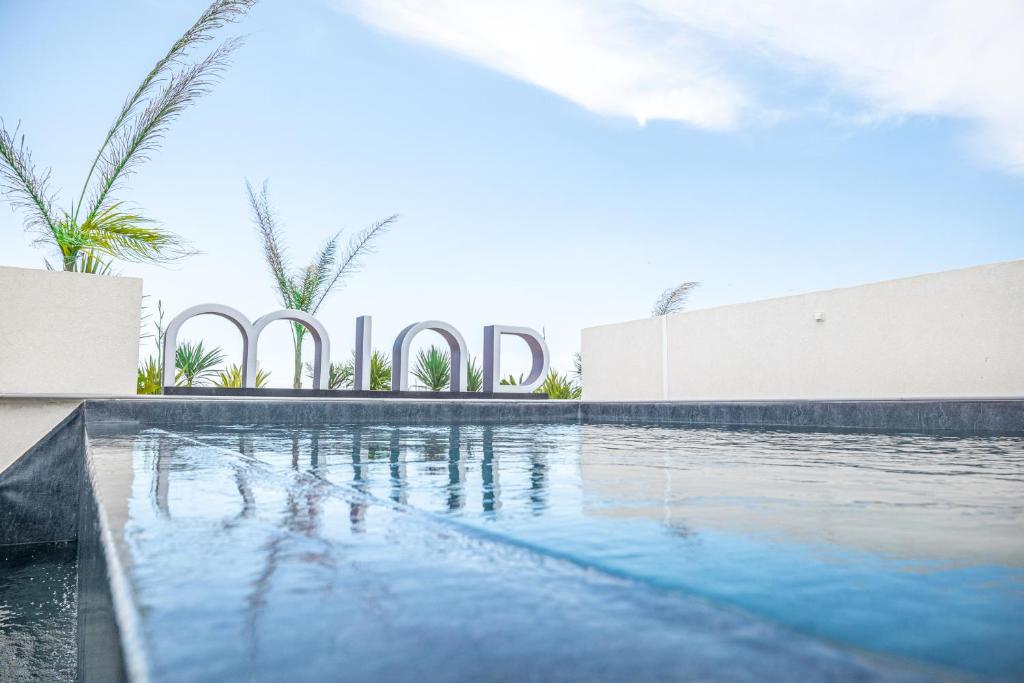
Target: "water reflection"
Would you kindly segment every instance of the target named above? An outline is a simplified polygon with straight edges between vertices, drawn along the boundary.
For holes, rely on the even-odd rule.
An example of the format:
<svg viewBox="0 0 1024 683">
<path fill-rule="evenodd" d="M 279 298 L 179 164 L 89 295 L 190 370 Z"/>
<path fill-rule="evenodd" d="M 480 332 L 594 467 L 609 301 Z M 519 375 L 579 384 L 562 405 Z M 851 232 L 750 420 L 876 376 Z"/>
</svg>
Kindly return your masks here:
<svg viewBox="0 0 1024 683">
<path fill-rule="evenodd" d="M 482 508 L 487 518 L 492 520 L 501 508 L 501 493 L 499 467 L 499 462 L 495 455 L 493 446 L 494 434 L 493 426 L 484 426 L 482 440 L 482 450 L 483 454 L 481 470 L 483 491 L 482 500 Z"/>
<path fill-rule="evenodd" d="M 228 445 L 244 456 L 276 464 L 286 452 L 288 468 L 349 486 L 362 494 L 456 516 L 500 520 L 506 514 L 544 516 L 552 507 L 576 506 L 585 515 L 617 519 L 652 519 L 680 538 L 695 540 L 703 530 L 752 535 L 769 534 L 801 543 L 826 544 L 917 559 L 932 558 L 1024 565 L 1022 482 L 1024 478 L 1024 449 L 1016 440 L 962 440 L 939 437 L 692 430 L 582 426 L 567 435 L 526 426 L 452 426 L 434 427 L 360 425 L 332 428 L 242 430 L 227 441 L 222 433 L 202 434 L 202 441 Z M 174 462 L 174 446 L 162 440 L 154 448 L 153 504 L 165 516 L 170 516 L 171 482 L 183 465 Z M 242 467 L 236 467 L 232 475 L 241 505 L 239 517 L 251 515 L 256 499 Z M 555 500 L 549 486 L 554 466 L 562 483 L 568 474 L 579 478 L 578 486 L 564 487 Z M 353 528 L 363 528 L 365 511 L 354 503 L 349 515 Z"/>
<path fill-rule="evenodd" d="M 407 474 L 405 462 L 401 454 L 401 438 L 399 429 L 391 429 L 389 441 L 389 468 L 390 500 L 403 505 L 407 504 L 407 495 L 405 489 L 405 481 Z"/>
<path fill-rule="evenodd" d="M 465 498 L 463 484 L 466 477 L 465 467 L 460 452 L 460 432 L 458 426 L 451 426 L 449 430 L 448 465 L 448 487 L 447 510 L 452 512 L 462 509 L 465 504 Z"/>
<path fill-rule="evenodd" d="M 587 514 L 613 518 L 644 518 L 656 520 L 683 536 L 693 537 L 696 529 L 749 536 L 768 536 L 789 542 L 834 547 L 915 560 L 938 559 L 977 564 L 991 563 L 1024 566 L 1024 445 L 1020 439 L 833 433 L 768 432 L 747 430 L 642 428 L 625 430 L 592 424 L 581 429 L 579 464 Z"/>
<path fill-rule="evenodd" d="M 203 443 L 229 448 L 247 458 L 284 466 L 294 472 L 308 472 L 337 484 L 348 485 L 362 494 L 457 516 L 480 515 L 488 519 L 498 519 L 507 511 L 541 517 L 550 507 L 551 451 L 565 446 L 561 442 L 547 442 L 531 434 L 518 435 L 509 443 L 509 434 L 494 426 L 403 427 L 355 425 L 335 428 L 273 428 L 240 430 L 233 434 L 203 432 L 196 434 Z M 156 440 L 153 451 L 154 472 L 152 494 L 154 505 L 164 516 L 171 517 L 172 486 L 178 472 L 191 479 L 172 440 Z M 255 493 L 243 467 L 233 471 L 234 485 L 241 503 L 240 518 L 252 514 Z M 364 512 L 356 504 L 349 515 L 355 528 L 360 526 Z M 513 508 L 502 498 L 507 491 L 513 498 Z M 172 461 L 177 451 L 178 463 Z M 505 450 L 511 457 L 502 457 Z"/>
<path fill-rule="evenodd" d="M 168 496 L 170 481 L 170 477 L 175 449 L 166 439 L 158 439 L 154 462 L 155 475 L 153 479 L 152 494 L 153 503 L 160 512 L 166 517 L 170 517 L 169 500 Z"/>
</svg>

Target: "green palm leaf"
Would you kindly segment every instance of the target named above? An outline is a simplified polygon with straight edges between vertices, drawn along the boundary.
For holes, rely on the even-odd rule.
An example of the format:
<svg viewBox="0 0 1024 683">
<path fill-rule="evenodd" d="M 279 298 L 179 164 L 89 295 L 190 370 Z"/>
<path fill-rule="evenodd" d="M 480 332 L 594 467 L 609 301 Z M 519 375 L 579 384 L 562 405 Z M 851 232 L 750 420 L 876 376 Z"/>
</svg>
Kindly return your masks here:
<svg viewBox="0 0 1024 683">
<path fill-rule="evenodd" d="M 471 392 L 477 392 L 482 390 L 483 382 L 483 371 L 476 358 L 471 356 L 468 364 L 467 371 L 467 389 Z"/>
<path fill-rule="evenodd" d="M 572 399 L 577 400 L 581 398 L 582 392 L 582 387 L 571 379 L 568 375 L 561 374 L 554 370 L 550 370 L 544 381 L 535 391 L 535 393 L 546 393 L 550 399 Z"/>
<path fill-rule="evenodd" d="M 391 389 L 391 381 L 392 367 L 390 358 L 384 353 L 374 349 L 371 355 L 370 364 L 370 391 L 386 391 Z"/>
<path fill-rule="evenodd" d="M 371 353 L 370 364 L 370 391 L 388 391 L 391 387 L 391 363 L 389 357 L 384 353 L 376 349 Z M 352 389 L 354 385 L 355 355 L 354 350 L 350 361 L 331 363 L 328 382 L 328 389 Z M 309 363 L 305 363 L 306 376 L 312 379 L 313 375 L 313 366 Z"/>
<path fill-rule="evenodd" d="M 243 388 L 241 367 L 237 364 L 230 364 L 224 369 L 218 372 L 216 377 L 213 381 L 213 386 L 228 388 Z M 255 382 L 256 388 L 264 388 L 269 381 L 270 372 L 262 369 L 257 371 Z"/>
<path fill-rule="evenodd" d="M 420 387 L 427 390 L 437 392 L 447 389 L 450 383 L 451 364 L 449 352 L 431 344 L 429 349 L 419 351 L 411 373 L 420 383 Z"/>
<path fill-rule="evenodd" d="M 162 383 L 161 379 L 162 369 L 156 356 L 150 355 L 144 363 L 140 364 L 137 374 L 137 394 L 158 394 L 162 393 Z"/>
<path fill-rule="evenodd" d="M 175 361 L 176 372 L 175 383 L 179 386 L 191 387 L 210 382 L 212 377 L 217 373 L 216 367 L 221 364 L 225 356 L 221 348 L 206 349 L 203 340 L 196 343 L 186 342 L 179 345 L 176 350 Z"/>
</svg>

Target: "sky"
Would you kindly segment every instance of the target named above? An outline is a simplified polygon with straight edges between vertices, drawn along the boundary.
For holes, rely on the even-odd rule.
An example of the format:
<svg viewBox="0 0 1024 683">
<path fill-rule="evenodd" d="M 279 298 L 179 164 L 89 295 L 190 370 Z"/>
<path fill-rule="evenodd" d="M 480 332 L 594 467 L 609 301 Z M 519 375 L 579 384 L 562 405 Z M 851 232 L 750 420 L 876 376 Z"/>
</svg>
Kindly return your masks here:
<svg viewBox="0 0 1024 683">
<path fill-rule="evenodd" d="M 482 356 L 482 327 L 489 323 L 523 325 L 544 330 L 556 368 L 569 370 L 584 327 L 646 317 L 661 290 L 686 280 L 700 281 L 689 308 L 711 307 L 1024 257 L 1024 30 L 1024 3 L 1013 1 L 778 0 L 759 2 L 679 0 L 266 0 L 218 36 L 246 36 L 215 91 L 184 113 L 119 195 L 202 252 L 170 267 L 121 264 L 120 274 L 143 278 L 147 305 L 161 301 L 169 316 L 197 302 L 227 303 L 254 318 L 280 307 L 251 222 L 244 183 L 266 181 L 293 260 L 302 266 L 336 230 L 355 231 L 396 212 L 401 218 L 356 273 L 319 310 L 338 359 L 349 355 L 356 315 L 374 315 L 374 346 L 389 350 L 398 331 L 415 320 L 442 319 L 462 330 L 473 355 Z M 9 129 L 18 123 L 38 167 L 49 167 L 63 206 L 76 196 L 92 157 L 126 95 L 205 6 L 204 0 L 94 0 L 0 0 L 0 115 Z M 0 265 L 39 268 L 52 253 L 35 245 L 19 214 L 0 198 Z M 290 335 L 278 322 L 260 340 L 260 361 L 277 387 L 290 384 Z M 206 318 L 185 325 L 181 336 L 223 345 L 235 361 L 241 352 L 227 322 Z M 526 346 L 509 341 L 503 370 L 528 370 Z"/>
</svg>

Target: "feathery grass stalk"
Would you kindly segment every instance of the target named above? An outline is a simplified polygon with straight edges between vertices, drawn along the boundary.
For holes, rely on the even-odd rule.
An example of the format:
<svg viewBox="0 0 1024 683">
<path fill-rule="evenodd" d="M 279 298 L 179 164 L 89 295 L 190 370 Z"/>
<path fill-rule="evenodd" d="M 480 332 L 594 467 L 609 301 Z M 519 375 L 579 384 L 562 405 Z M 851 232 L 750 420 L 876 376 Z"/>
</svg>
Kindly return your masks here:
<svg viewBox="0 0 1024 683">
<path fill-rule="evenodd" d="M 14 210 L 22 210 L 26 212 L 25 227 L 41 232 L 54 230 L 53 211 L 52 206 L 53 200 L 48 188 L 51 173 L 49 169 L 43 172 L 37 172 L 30 151 L 25 146 L 23 134 L 18 141 L 19 126 L 12 132 L 8 131 L 0 118 L 0 186 L 0 190 L 9 200 Z"/>
<path fill-rule="evenodd" d="M 689 296 L 693 289 L 699 286 L 699 282 L 688 281 L 674 287 L 670 287 L 662 292 L 655 304 L 651 314 L 653 317 L 665 315 L 681 311 L 685 306 Z"/>
<path fill-rule="evenodd" d="M 184 32 L 168 51 L 154 66 L 131 95 L 126 100 L 106 135 L 93 160 L 82 187 L 72 218 L 76 221 L 94 173 L 108 146 L 140 104 L 144 101 L 152 88 L 195 47 L 212 39 L 213 33 L 228 23 L 236 21 L 254 4 L 256 0 L 218 0 L 211 3 L 190 28 Z"/>
</svg>

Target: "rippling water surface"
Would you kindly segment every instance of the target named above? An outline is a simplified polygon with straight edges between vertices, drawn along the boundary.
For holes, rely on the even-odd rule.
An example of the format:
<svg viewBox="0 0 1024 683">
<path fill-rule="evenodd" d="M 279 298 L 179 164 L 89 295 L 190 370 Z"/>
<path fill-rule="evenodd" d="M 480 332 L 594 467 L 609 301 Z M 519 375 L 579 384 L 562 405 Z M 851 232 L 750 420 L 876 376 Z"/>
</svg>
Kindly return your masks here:
<svg viewBox="0 0 1024 683">
<path fill-rule="evenodd" d="M 219 562 L 245 562 L 245 586 L 218 582 L 218 567 L 211 567 L 209 580 L 257 614 L 269 608 L 258 587 L 275 583 L 275 564 L 295 560 L 309 578 L 339 562 L 333 528 L 343 524 L 352 561 L 374 567 L 374 556 L 357 555 L 354 534 L 384 542 L 402 534 L 384 518 L 403 510 L 424 514 L 457 533 L 577 566 L 644 588 L 644 601 L 691 595 L 850 651 L 905 662 L 931 672 L 1013 680 L 1024 676 L 1024 439 L 729 430 L 591 425 L 528 425 L 423 427 L 379 425 L 316 428 L 226 427 L 177 429 L 173 440 L 155 429 L 127 441 L 97 442 L 98 462 L 114 462 L 118 450 L 131 453 L 135 465 L 122 506 L 109 512 L 123 526 L 135 584 L 146 612 L 170 626 L 183 593 L 195 578 L 184 558 L 209 544 L 209 519 L 220 519 L 216 533 L 228 540 L 233 528 L 267 522 L 266 535 L 247 533 L 247 553 L 220 556 Z M 379 611 L 406 587 L 397 569 L 385 583 L 330 588 L 379 592 Z M 303 629 L 301 608 L 277 612 L 275 625 Z M 181 562 L 180 591 L 161 591 L 175 562 Z M 189 655 L 168 653 L 163 664 L 173 672 Z M 274 527 L 307 539 L 297 546 L 283 538 Z M 341 499 L 322 494 L 323 487 L 351 493 Z M 671 620 L 662 628 L 639 622 L 637 627 L 672 632 Z M 221 459 L 215 468 L 208 463 L 214 450 Z M 309 586 L 296 593 L 324 596 Z M 479 580 L 464 577 L 471 594 Z M 454 620 L 467 617 L 453 604 Z"/>
<path fill-rule="evenodd" d="M 77 568 L 75 544 L 37 544 L 0 547 L 0 681 L 74 681 L 76 672 L 76 637 L 77 605 L 76 594 Z"/>
</svg>

